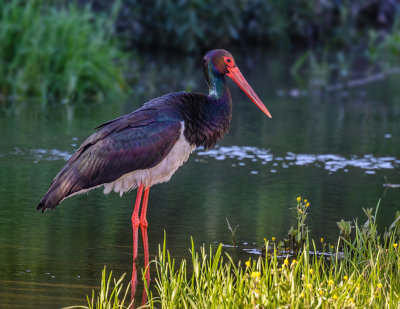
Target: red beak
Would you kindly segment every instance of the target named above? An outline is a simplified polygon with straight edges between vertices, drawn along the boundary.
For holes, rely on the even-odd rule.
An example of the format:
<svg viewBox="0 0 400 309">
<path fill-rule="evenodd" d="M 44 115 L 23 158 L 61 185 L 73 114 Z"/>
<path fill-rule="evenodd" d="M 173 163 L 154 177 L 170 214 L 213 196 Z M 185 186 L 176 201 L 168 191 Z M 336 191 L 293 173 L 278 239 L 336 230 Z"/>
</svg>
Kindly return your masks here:
<svg viewBox="0 0 400 309">
<path fill-rule="evenodd" d="M 229 72 L 225 74 L 232 79 L 246 94 L 269 118 L 272 118 L 271 114 L 251 87 L 246 80 L 242 74 L 237 66 L 233 67 L 228 67 Z"/>
</svg>

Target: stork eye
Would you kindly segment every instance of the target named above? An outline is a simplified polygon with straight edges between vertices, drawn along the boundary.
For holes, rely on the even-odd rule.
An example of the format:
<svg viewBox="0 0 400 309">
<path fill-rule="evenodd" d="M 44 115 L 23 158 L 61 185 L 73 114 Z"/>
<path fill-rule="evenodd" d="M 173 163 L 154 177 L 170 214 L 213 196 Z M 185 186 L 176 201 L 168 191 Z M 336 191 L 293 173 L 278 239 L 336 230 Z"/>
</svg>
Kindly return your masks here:
<svg viewBox="0 0 400 309">
<path fill-rule="evenodd" d="M 226 64 L 230 67 L 234 66 L 234 62 L 232 58 L 228 57 L 224 57 L 224 60 Z"/>
</svg>

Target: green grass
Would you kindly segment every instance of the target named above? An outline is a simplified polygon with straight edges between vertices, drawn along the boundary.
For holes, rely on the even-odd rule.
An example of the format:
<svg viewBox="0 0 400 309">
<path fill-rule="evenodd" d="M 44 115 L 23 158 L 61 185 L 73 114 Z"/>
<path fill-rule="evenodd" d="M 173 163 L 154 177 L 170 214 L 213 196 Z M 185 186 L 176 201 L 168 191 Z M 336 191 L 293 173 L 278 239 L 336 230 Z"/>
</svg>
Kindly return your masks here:
<svg viewBox="0 0 400 309">
<path fill-rule="evenodd" d="M 228 254 L 223 254 L 222 244 L 213 252 L 211 246 L 208 252 L 203 245 L 198 252 L 192 242 L 191 261 L 182 260 L 178 262 L 173 259 L 167 249 L 165 240 L 156 260 L 152 262 L 156 268 L 157 274 L 154 283 L 157 292 L 151 294 L 146 307 L 169 308 L 381 308 L 400 308 L 400 267 L 398 242 L 399 238 L 399 216 L 385 233 L 377 233 L 376 217 L 379 203 L 375 213 L 370 209 L 364 210 L 368 220 L 362 225 L 355 220 L 350 226 L 354 233 L 353 239 L 349 240 L 348 222 L 340 221 L 338 225 L 342 234 L 334 244 L 326 244 L 323 239 L 315 241 L 309 239 L 306 227 L 292 228 L 300 233 L 304 232 L 303 236 L 296 238 L 303 248 L 293 255 L 292 247 L 288 248 L 285 255 L 280 248 L 285 241 L 271 244 L 266 241 L 267 254 L 254 260 L 234 262 Z M 301 224 L 305 224 L 304 210 L 309 208 L 300 199 L 294 209 L 300 214 L 298 218 Z M 325 254 L 317 253 L 317 244 Z"/>
<path fill-rule="evenodd" d="M 0 105 L 6 101 L 14 103 L 33 98 L 45 105 L 49 102 L 66 103 L 73 100 L 102 101 L 109 93 L 122 94 L 126 89 L 122 71 L 126 66 L 126 56 L 120 49 L 113 35 L 113 18 L 96 15 L 87 7 L 79 7 L 72 2 L 68 4 L 62 4 L 49 1 L 37 0 L 26 1 L 18 0 L 0 1 Z M 115 4 L 112 15 L 117 13 L 119 4 Z"/>
<path fill-rule="evenodd" d="M 131 298 L 128 295 L 130 288 L 130 282 L 125 289 L 123 287 L 123 281 L 125 274 L 118 280 L 113 279 L 114 287 L 111 287 L 112 271 L 110 273 L 107 278 L 106 267 L 103 268 L 101 279 L 101 285 L 99 294 L 96 298 L 93 290 L 91 298 L 88 295 L 87 298 L 88 306 L 74 306 L 63 308 L 66 309 L 76 308 L 93 309 L 117 309 L 128 308 L 131 303 L 126 300 Z M 123 296 L 121 293 L 124 289 Z"/>
</svg>

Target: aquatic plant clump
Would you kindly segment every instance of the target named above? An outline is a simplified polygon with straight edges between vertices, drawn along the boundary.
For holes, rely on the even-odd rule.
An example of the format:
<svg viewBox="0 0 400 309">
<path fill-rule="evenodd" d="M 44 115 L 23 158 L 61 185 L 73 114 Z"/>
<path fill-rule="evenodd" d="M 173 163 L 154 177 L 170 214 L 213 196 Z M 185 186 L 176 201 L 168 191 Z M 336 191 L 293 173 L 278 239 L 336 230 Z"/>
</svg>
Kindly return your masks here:
<svg viewBox="0 0 400 309">
<path fill-rule="evenodd" d="M 74 306 L 63 308 L 66 309 L 78 308 L 89 309 L 121 309 L 130 308 L 132 302 L 129 303 L 128 296 L 130 289 L 130 282 L 125 288 L 123 282 L 125 274 L 121 276 L 118 280 L 113 279 L 113 283 L 111 282 L 112 276 L 112 270 L 107 277 L 106 267 L 103 268 L 101 279 L 101 285 L 99 293 L 96 298 L 93 290 L 91 297 L 87 296 L 87 300 L 88 306 Z"/>
<path fill-rule="evenodd" d="M 109 93 L 123 93 L 125 86 L 122 69 L 126 67 L 126 57 L 120 50 L 116 41 L 113 37 L 113 21 L 112 16 L 107 18 L 100 15 L 95 15 L 89 8 L 79 7 L 73 3 L 62 5 L 56 5 L 51 2 L 39 0 L 26 1 L 16 0 L 0 1 L 0 101 L 19 101 L 29 98 L 37 98 L 44 104 L 50 101 L 66 103 L 72 100 L 82 99 L 101 100 Z"/>
<path fill-rule="evenodd" d="M 301 243 L 302 247 L 295 255 L 292 249 L 284 258 L 274 236 L 271 244 L 265 239 L 265 248 L 272 248 L 263 256 L 243 262 L 235 263 L 228 254 L 223 255 L 221 244 L 214 253 L 211 246 L 208 252 L 203 245 L 197 252 L 192 239 L 191 262 L 183 260 L 178 264 L 166 248 L 166 240 L 159 250 L 158 257 L 153 261 L 157 274 L 154 284 L 156 292 L 149 291 L 149 300 L 144 307 L 177 308 L 321 308 L 400 308 L 400 292 L 399 229 L 400 213 L 396 213 L 396 219 L 386 232 L 380 235 L 377 231 L 376 217 L 379 204 L 375 212 L 370 209 L 363 209 L 368 221 L 359 225 L 356 219 L 352 224 L 343 220 L 337 223 L 341 233 L 336 243 L 328 245 L 323 238 L 314 241 L 309 239 L 305 222 L 304 212 L 309 210 L 310 203 L 299 196 L 295 210 L 300 213 L 298 217 L 299 231 L 304 231 L 306 237 L 297 237 L 295 248 Z M 324 250 L 317 254 L 317 244 Z M 353 240 L 349 239 L 353 229 Z"/>
<path fill-rule="evenodd" d="M 396 225 L 398 218 L 385 234 L 377 234 L 376 213 L 372 214 L 372 209 L 366 209 L 367 222 L 362 225 L 354 223 L 355 236 L 352 241 L 346 239 L 347 235 L 339 237 L 336 244 L 326 244 L 322 238 L 315 242 L 307 237 L 297 240 L 304 245 L 296 254 L 282 258 L 281 253 L 276 247 L 263 257 L 237 264 L 226 254 L 226 260 L 222 259 L 221 244 L 215 254 L 202 247 L 199 254 L 192 245 L 192 266 L 184 260 L 178 266 L 166 250 L 164 244 L 155 263 L 157 268 L 156 286 L 159 296 L 150 300 L 150 308 L 158 300 L 165 307 L 218 308 L 276 308 L 280 307 L 295 308 L 363 308 L 367 307 L 380 308 L 400 308 L 400 267 L 398 247 L 399 235 Z M 303 211 L 309 207 L 308 201 L 303 202 L 299 197 L 296 212 Z M 324 247 L 322 254 L 317 254 L 316 242 Z M 305 224 L 300 215 L 300 227 Z M 344 229 L 343 222 L 339 227 Z M 270 247 L 268 241 L 265 247 Z"/>
</svg>

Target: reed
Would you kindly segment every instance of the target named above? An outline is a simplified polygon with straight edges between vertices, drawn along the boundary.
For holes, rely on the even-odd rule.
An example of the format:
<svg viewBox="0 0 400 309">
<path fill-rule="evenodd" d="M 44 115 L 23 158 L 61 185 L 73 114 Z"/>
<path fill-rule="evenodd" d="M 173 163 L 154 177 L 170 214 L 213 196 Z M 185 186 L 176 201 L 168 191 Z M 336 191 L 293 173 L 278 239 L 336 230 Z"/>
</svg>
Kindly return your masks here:
<svg viewBox="0 0 400 309">
<path fill-rule="evenodd" d="M 65 103 L 77 100 L 102 100 L 110 93 L 121 94 L 127 89 L 123 76 L 123 70 L 126 66 L 127 57 L 120 49 L 116 40 L 113 35 L 113 15 L 117 14 L 118 4 L 113 7 L 113 13 L 108 17 L 94 14 L 89 7 L 79 7 L 73 2 L 63 5 L 41 0 L 24 1 L 20 0 L 0 1 L 0 100 L 16 102 L 28 99 L 35 99 L 45 105 L 50 102 Z"/>
<path fill-rule="evenodd" d="M 128 308 L 132 304 L 127 301 L 128 295 L 130 291 L 130 282 L 125 289 L 123 286 L 123 282 L 125 274 L 121 276 L 118 280 L 113 279 L 113 288 L 112 285 L 112 271 L 107 275 L 106 267 L 104 267 L 102 273 L 101 280 L 101 284 L 100 291 L 96 297 L 93 290 L 91 297 L 87 296 L 87 306 L 77 306 L 65 307 L 64 309 L 80 308 L 87 309 L 119 309 Z"/>
<path fill-rule="evenodd" d="M 325 244 L 323 238 L 317 241 L 309 240 L 307 229 L 303 229 L 305 237 L 299 236 L 295 246 L 302 243 L 302 249 L 296 253 L 292 250 L 280 251 L 275 244 L 263 258 L 235 263 L 227 253 L 223 257 L 221 244 L 213 254 L 211 246 L 207 253 L 204 246 L 197 253 L 192 242 L 192 259 L 190 265 L 184 260 L 177 264 L 170 256 L 164 243 L 155 262 L 157 269 L 156 287 L 159 295 L 149 300 L 149 307 L 153 307 L 156 303 L 160 303 L 162 308 L 314 308 L 363 308 L 367 307 L 382 308 L 400 308 L 400 263 L 398 257 L 398 245 L 399 235 L 397 227 L 399 218 L 384 235 L 377 232 L 376 216 L 379 205 L 374 213 L 371 209 L 364 209 L 368 221 L 361 225 L 355 220 L 352 228 L 355 232 L 354 240 L 350 241 L 345 236 L 339 236 L 335 244 Z M 300 213 L 299 217 L 300 227 L 297 235 L 301 235 L 304 215 Z M 298 201 L 297 212 L 304 209 Z M 321 253 L 316 250 L 318 246 L 323 248 Z M 266 247 L 271 247 L 267 240 Z M 340 225 L 343 229 L 343 221 Z"/>
<path fill-rule="evenodd" d="M 173 259 L 166 247 L 166 240 L 160 245 L 158 257 L 152 262 L 156 269 L 155 292 L 150 292 L 150 298 L 145 307 L 153 308 L 312 308 L 400 308 L 400 290 L 399 229 L 400 212 L 396 214 L 396 219 L 385 233 L 378 233 L 376 220 L 379 204 L 374 211 L 370 209 L 363 209 L 367 219 L 364 225 L 355 220 L 351 223 L 345 221 L 337 222 L 341 234 L 334 244 L 325 243 L 322 237 L 317 241 L 309 239 L 305 221 L 309 206 L 299 198 L 294 209 L 298 214 L 298 228 L 293 228 L 298 234 L 295 246 L 302 245 L 301 249 L 296 252 L 291 249 L 281 250 L 273 238 L 272 244 L 265 240 L 266 255 L 243 262 L 235 262 L 228 254 L 224 254 L 222 244 L 214 251 L 211 246 L 207 251 L 204 245 L 197 251 L 192 240 L 190 261 Z M 349 237 L 354 230 L 352 241 Z"/>
</svg>

